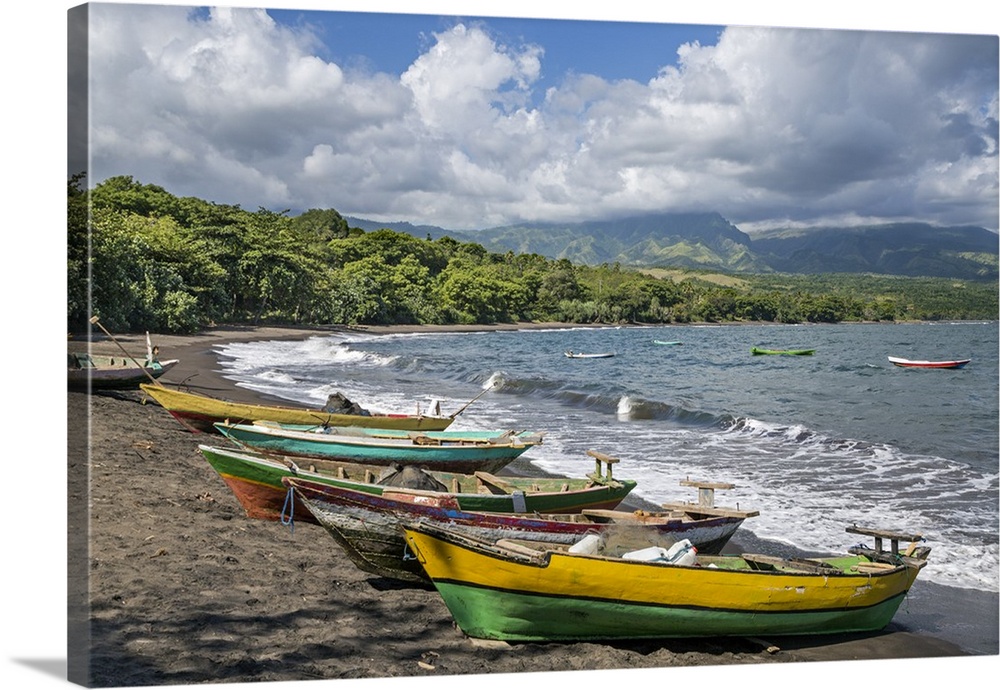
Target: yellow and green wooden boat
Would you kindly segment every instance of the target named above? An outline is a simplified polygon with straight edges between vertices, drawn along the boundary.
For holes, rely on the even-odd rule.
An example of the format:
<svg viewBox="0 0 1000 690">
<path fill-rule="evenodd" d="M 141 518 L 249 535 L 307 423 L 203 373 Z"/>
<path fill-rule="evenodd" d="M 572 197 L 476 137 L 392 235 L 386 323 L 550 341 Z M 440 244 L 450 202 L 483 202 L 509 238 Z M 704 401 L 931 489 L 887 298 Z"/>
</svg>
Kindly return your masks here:
<svg viewBox="0 0 1000 690">
<path fill-rule="evenodd" d="M 164 408 L 185 427 L 193 431 L 215 433 L 215 422 L 252 422 L 256 420 L 265 420 L 285 424 L 345 426 L 422 431 L 440 431 L 446 429 L 454 420 L 455 415 L 444 416 L 373 413 L 369 415 L 341 414 L 328 412 L 324 410 L 242 403 L 219 399 L 153 384 L 141 384 L 140 388 Z"/>
<path fill-rule="evenodd" d="M 552 548 L 535 549 L 513 540 L 484 541 L 463 533 L 458 529 L 415 522 L 404 526 L 407 545 L 436 587 L 459 627 L 470 637 L 515 641 L 629 640 L 679 637 L 829 634 L 880 630 L 889 623 L 926 560 L 930 548 L 915 546 L 920 536 L 854 528 L 847 530 L 876 537 L 875 548 L 853 547 L 847 555 L 815 559 L 789 559 L 747 554 L 739 556 L 698 556 L 693 566 L 625 559 L 618 555 L 573 553 Z M 901 538 L 913 541 L 904 553 L 897 549 Z M 882 550 L 882 539 L 891 539 L 892 549 Z"/>
</svg>

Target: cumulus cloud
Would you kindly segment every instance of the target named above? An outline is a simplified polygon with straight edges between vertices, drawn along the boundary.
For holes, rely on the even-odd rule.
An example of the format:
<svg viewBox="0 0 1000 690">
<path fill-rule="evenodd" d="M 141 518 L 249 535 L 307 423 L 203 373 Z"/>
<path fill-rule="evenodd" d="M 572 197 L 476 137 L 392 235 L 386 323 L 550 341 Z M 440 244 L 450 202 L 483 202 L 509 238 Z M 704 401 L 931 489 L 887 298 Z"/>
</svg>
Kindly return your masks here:
<svg viewBox="0 0 1000 690">
<path fill-rule="evenodd" d="M 174 192 L 252 208 L 335 208 L 343 214 L 460 228 L 483 227 L 527 220 L 580 220 L 654 211 L 718 211 L 745 229 L 785 223 L 818 223 L 850 219 L 911 220 L 997 227 L 997 39 L 985 36 L 738 27 L 726 28 L 716 45 L 685 44 L 645 83 L 586 74 L 558 75 L 542 93 L 539 84 L 545 69 L 545 45 L 502 43 L 484 23 L 457 22 L 441 30 L 401 75 L 347 69 L 325 59 L 317 37 L 306 28 L 279 25 L 264 10 L 226 8 L 192 12 L 188 7 L 91 5 L 91 182 L 123 173 Z"/>
</svg>

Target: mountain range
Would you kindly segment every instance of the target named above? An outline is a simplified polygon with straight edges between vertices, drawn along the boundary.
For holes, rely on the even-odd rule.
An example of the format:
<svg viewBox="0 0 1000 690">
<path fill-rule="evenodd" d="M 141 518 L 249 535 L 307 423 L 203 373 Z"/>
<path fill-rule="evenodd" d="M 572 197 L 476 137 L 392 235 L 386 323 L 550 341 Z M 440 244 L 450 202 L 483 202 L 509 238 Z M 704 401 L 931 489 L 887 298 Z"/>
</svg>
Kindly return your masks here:
<svg viewBox="0 0 1000 690">
<path fill-rule="evenodd" d="M 575 223 L 528 223 L 478 230 L 456 231 L 405 222 L 384 223 L 345 216 L 348 225 L 368 231 L 386 228 L 418 237 L 436 239 L 447 235 L 461 242 L 474 242 L 493 252 L 531 253 L 584 265 L 615 264 L 637 268 L 677 268 L 735 273 L 863 273 L 939 277 L 974 280 L 997 280 L 1000 251 L 997 234 L 979 226 L 940 227 L 924 223 L 897 223 L 860 226 L 774 229 L 748 235 L 716 212 L 703 213 L 657 213 L 607 221 L 590 221 Z"/>
</svg>

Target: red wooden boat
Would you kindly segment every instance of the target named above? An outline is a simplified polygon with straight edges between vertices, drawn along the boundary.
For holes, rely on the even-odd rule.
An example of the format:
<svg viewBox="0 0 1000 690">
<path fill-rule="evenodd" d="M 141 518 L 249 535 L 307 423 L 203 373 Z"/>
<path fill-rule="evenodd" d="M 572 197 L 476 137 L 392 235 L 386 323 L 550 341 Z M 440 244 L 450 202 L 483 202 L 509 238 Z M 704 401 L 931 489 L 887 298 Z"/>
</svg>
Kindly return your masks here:
<svg viewBox="0 0 1000 690">
<path fill-rule="evenodd" d="M 889 356 L 888 359 L 892 364 L 899 367 L 922 368 L 951 369 L 955 369 L 962 368 L 971 361 L 970 359 L 937 361 L 915 360 L 911 360 Z"/>
</svg>

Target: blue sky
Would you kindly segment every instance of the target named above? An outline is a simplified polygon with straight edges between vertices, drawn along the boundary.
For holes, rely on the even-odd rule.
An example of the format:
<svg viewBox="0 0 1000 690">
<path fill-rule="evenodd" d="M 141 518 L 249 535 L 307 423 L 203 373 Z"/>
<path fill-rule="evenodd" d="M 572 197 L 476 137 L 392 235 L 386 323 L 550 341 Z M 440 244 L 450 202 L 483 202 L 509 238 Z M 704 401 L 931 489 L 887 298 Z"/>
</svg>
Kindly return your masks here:
<svg viewBox="0 0 1000 690">
<path fill-rule="evenodd" d="M 632 21 L 601 21 L 581 19 L 532 19 L 509 17 L 466 15 L 454 16 L 405 14 L 394 12 L 325 12 L 280 9 L 269 13 L 278 21 L 291 26 L 310 24 L 317 27 L 317 33 L 324 43 L 321 55 L 342 65 L 368 64 L 380 71 L 401 74 L 420 56 L 421 49 L 434 33 L 442 31 L 459 22 L 484 23 L 504 42 L 532 43 L 545 47 L 544 70 L 538 84 L 543 87 L 557 83 L 559 77 L 572 72 L 597 74 L 608 80 L 631 79 L 644 82 L 653 78 L 664 64 L 676 64 L 676 50 L 683 44 L 698 41 L 702 45 L 715 45 L 724 25 L 678 24 Z"/>
<path fill-rule="evenodd" d="M 89 161 L 72 161 L 69 172 L 86 166 L 91 183 L 124 174 L 181 195 L 297 213 L 310 208 L 335 208 L 344 215 L 470 229 L 536 221 L 570 222 L 666 211 L 717 211 L 749 233 L 770 227 L 912 221 L 997 228 L 997 35 L 929 31 L 912 12 L 893 19 L 864 14 L 872 29 L 852 25 L 848 11 L 814 24 L 787 12 L 756 19 L 740 8 L 718 13 L 640 16 L 624 2 L 618 15 L 544 15 L 544 4 L 451 3 L 463 9 L 419 14 L 320 10 L 333 3 L 275 3 L 268 9 L 115 3 L 90 6 Z"/>
</svg>

